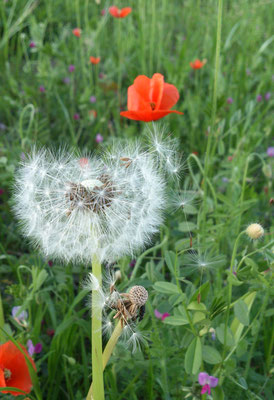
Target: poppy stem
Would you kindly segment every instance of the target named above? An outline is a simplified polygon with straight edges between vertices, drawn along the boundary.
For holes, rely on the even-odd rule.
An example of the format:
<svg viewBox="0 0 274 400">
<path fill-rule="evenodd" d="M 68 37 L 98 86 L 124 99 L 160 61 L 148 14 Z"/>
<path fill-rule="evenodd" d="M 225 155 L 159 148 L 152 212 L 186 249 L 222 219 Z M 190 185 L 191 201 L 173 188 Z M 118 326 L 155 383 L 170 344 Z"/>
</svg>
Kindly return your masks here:
<svg viewBox="0 0 274 400">
<path fill-rule="evenodd" d="M 92 359 L 92 368 L 93 390 L 90 389 L 87 396 L 87 400 L 104 400 L 104 390 L 103 371 L 102 348 L 102 310 L 97 306 L 100 300 L 100 296 L 99 291 L 93 289 L 92 294 Z M 92 271 L 93 275 L 97 278 L 101 288 L 102 283 L 101 268 L 101 264 L 96 256 L 92 261 Z"/>
</svg>

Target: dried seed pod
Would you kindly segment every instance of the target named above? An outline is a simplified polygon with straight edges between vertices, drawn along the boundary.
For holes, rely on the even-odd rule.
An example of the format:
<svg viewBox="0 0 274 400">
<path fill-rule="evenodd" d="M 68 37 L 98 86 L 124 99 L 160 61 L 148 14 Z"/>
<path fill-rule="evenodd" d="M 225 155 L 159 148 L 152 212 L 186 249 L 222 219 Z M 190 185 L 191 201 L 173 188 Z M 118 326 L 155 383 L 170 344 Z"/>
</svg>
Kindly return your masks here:
<svg viewBox="0 0 274 400">
<path fill-rule="evenodd" d="M 132 303 L 138 306 L 143 306 L 146 302 L 148 298 L 148 293 L 146 289 L 143 286 L 137 285 L 131 288 L 129 292 L 129 298 L 131 302 Z"/>
</svg>

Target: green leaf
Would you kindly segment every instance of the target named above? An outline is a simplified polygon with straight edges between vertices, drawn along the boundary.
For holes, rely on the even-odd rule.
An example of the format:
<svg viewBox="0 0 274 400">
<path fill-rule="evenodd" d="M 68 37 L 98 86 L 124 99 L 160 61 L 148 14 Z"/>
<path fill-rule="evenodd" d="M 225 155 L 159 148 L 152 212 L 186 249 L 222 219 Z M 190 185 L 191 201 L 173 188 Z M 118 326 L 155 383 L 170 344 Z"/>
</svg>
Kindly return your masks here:
<svg viewBox="0 0 274 400">
<path fill-rule="evenodd" d="M 249 325 L 249 312 L 246 303 L 242 300 L 241 299 L 237 301 L 234 306 L 234 311 L 235 315 L 240 322 L 244 325 L 246 326 Z"/>
<path fill-rule="evenodd" d="M 223 391 L 221 387 L 217 386 L 218 387 L 212 388 L 212 394 L 213 400 L 224 400 L 224 395 Z"/>
<path fill-rule="evenodd" d="M 214 365 L 220 363 L 222 360 L 222 358 L 218 350 L 213 347 L 205 345 L 204 345 L 202 349 L 202 352 L 203 360 L 209 364 L 213 364 Z"/>
<path fill-rule="evenodd" d="M 195 231 L 197 229 L 197 225 L 195 223 L 191 222 L 183 222 L 179 224 L 179 230 L 182 232 L 186 232 Z"/>
<path fill-rule="evenodd" d="M 189 323 L 187 319 L 188 318 L 186 318 L 182 316 L 169 316 L 171 317 L 166 317 L 163 322 L 166 324 L 177 326 L 185 325 Z"/>
<path fill-rule="evenodd" d="M 217 326 L 216 332 L 218 340 L 223 344 L 224 344 L 225 332 L 225 324 L 221 324 L 218 328 Z M 227 328 L 226 345 L 229 346 L 229 347 L 234 345 L 235 343 L 232 331 L 231 330 L 228 326 Z"/>
<path fill-rule="evenodd" d="M 239 281 L 235 275 L 229 271 L 228 274 L 228 282 L 232 284 L 234 286 L 239 286 L 243 284 L 243 282 Z"/>
<path fill-rule="evenodd" d="M 206 307 L 204 303 L 199 303 L 195 301 L 192 301 L 187 307 L 188 310 L 192 310 L 206 312 Z"/>
<path fill-rule="evenodd" d="M 181 292 L 177 286 L 177 285 L 174 284 L 169 282 L 161 281 L 159 281 L 155 283 L 153 287 L 158 292 L 166 294 L 180 294 Z"/>
<path fill-rule="evenodd" d="M 238 319 L 238 318 L 235 317 L 231 325 L 231 330 L 233 333 L 236 343 L 240 340 L 241 334 L 243 330 L 244 326 Z M 248 308 L 248 311 L 249 313 L 257 293 L 255 291 L 250 293 L 243 298 L 241 299 L 244 301 Z"/>
<path fill-rule="evenodd" d="M 165 251 L 164 256 L 165 254 L 165 261 L 170 271 L 174 276 L 175 274 L 174 269 L 176 261 L 176 254 L 172 251 Z"/>
<path fill-rule="evenodd" d="M 186 352 L 185 359 L 185 369 L 188 374 L 195 374 L 198 372 L 202 362 L 202 347 L 201 342 L 199 337 L 195 337 L 188 348 Z"/>
</svg>

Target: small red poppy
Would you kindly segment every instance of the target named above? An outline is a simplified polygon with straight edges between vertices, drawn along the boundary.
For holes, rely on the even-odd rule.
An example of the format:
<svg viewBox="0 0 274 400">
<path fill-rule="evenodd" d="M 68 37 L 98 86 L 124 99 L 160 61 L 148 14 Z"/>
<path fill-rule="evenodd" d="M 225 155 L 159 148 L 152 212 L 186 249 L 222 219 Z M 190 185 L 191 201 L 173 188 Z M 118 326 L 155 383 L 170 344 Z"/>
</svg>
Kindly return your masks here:
<svg viewBox="0 0 274 400">
<path fill-rule="evenodd" d="M 95 65 L 99 63 L 101 59 L 100 57 L 96 57 L 90 56 L 90 62 Z"/>
<path fill-rule="evenodd" d="M 80 28 L 76 28 L 72 30 L 72 32 L 76 37 L 80 37 L 81 35 L 81 29 Z"/>
<path fill-rule="evenodd" d="M 194 62 L 190 62 L 190 66 L 194 69 L 200 69 L 204 66 L 206 62 L 205 61 L 201 61 L 198 59 L 197 58 Z"/>
<path fill-rule="evenodd" d="M 0 346 L 0 387 L 8 387 L 6 386 L 17 388 L 29 394 L 32 389 L 32 383 L 27 364 L 24 356 L 14 343 L 12 341 L 8 341 Z M 36 368 L 34 362 L 24 347 L 20 345 L 23 351 L 32 364 L 36 371 Z M 3 393 L 9 393 L 15 396 L 23 395 L 22 393 L 9 390 L 0 392 Z"/>
<path fill-rule="evenodd" d="M 124 18 L 131 13 L 132 9 L 131 7 L 127 7 L 120 9 L 119 8 L 115 6 L 111 6 L 110 8 L 109 6 L 109 13 L 115 18 Z"/>
<path fill-rule="evenodd" d="M 127 103 L 128 111 L 121 112 L 120 115 L 130 119 L 143 121 L 147 122 L 157 120 L 171 113 L 183 114 L 184 113 L 174 110 L 170 110 L 177 102 L 179 98 L 179 92 L 175 86 L 164 82 L 164 76 L 159 73 L 155 73 L 151 79 L 143 75 L 139 75 L 134 81 L 134 84 L 128 88 L 128 98 Z"/>
</svg>

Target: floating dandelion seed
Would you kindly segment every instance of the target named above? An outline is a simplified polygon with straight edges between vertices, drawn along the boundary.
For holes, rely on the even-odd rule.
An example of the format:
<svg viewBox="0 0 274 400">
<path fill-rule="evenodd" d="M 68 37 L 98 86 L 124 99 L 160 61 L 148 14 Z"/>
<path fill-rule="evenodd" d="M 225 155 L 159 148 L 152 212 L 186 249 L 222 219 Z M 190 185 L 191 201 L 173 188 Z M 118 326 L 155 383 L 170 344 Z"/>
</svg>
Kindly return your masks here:
<svg viewBox="0 0 274 400">
<path fill-rule="evenodd" d="M 215 269 L 220 267 L 224 265 L 226 261 L 226 258 L 222 255 L 217 255 L 217 256 L 209 254 L 208 252 L 202 253 L 200 253 L 196 251 L 192 251 L 185 255 L 185 257 L 184 264 L 192 269 L 193 269 L 193 271 L 198 269 L 202 270 L 209 269 Z"/>
</svg>

